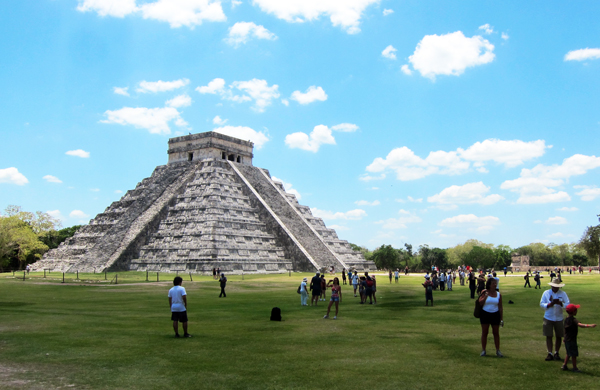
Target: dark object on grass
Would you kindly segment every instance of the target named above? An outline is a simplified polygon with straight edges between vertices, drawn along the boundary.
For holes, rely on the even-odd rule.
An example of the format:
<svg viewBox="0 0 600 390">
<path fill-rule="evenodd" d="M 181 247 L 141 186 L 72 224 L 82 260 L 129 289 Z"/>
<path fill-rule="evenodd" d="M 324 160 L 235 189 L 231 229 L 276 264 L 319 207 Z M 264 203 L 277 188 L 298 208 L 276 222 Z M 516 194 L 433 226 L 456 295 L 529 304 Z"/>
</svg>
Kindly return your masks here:
<svg viewBox="0 0 600 390">
<path fill-rule="evenodd" d="M 272 308 L 270 320 L 273 321 L 280 321 L 282 320 L 281 313 L 281 309 L 277 307 L 273 307 L 275 308 Z"/>
<path fill-rule="evenodd" d="M 510 299 L 508 303 L 510 304 L 514 304 L 515 303 L 511 300 Z"/>
</svg>

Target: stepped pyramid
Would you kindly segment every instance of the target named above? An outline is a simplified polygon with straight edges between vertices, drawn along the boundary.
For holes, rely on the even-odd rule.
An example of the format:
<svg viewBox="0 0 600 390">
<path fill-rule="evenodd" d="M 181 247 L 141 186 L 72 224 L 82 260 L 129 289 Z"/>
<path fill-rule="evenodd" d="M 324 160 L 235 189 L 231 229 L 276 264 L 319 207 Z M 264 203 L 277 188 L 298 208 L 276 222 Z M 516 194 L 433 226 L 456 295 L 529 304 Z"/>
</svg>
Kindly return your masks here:
<svg viewBox="0 0 600 390">
<path fill-rule="evenodd" d="M 206 273 L 217 267 L 228 273 L 311 271 L 327 269 L 332 266 L 337 269 L 375 270 L 375 263 L 365 260 L 361 253 L 353 250 L 347 242 L 339 239 L 334 229 L 327 228 L 322 220 L 313 216 L 309 207 L 300 205 L 294 195 L 285 192 L 282 183 L 272 180 L 268 171 L 252 165 L 253 143 L 214 132 L 207 132 L 169 139 L 168 164 L 156 168 L 150 177 L 143 180 L 133 189 L 111 205 L 58 247 L 46 253 L 42 259 L 33 265 L 34 270 L 46 269 L 65 272 L 97 272 L 123 270 Z"/>
</svg>

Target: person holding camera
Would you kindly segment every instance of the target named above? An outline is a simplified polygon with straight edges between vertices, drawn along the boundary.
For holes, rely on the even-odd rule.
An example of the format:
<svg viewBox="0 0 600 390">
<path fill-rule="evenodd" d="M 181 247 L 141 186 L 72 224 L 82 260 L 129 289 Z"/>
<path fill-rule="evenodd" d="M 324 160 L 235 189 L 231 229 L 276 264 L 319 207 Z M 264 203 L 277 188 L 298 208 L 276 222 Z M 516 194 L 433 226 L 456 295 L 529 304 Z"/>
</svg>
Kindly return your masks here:
<svg viewBox="0 0 600 390">
<path fill-rule="evenodd" d="M 552 288 L 543 293 L 540 303 L 540 307 L 545 310 L 543 322 L 543 334 L 546 338 L 547 353 L 546 361 L 557 360 L 562 360 L 559 355 L 562 339 L 564 337 L 563 310 L 570 302 L 567 294 L 560 289 L 565 286 L 556 277 L 552 282 L 548 283 Z M 556 338 L 554 353 L 552 353 L 553 339 L 554 334 Z"/>
</svg>

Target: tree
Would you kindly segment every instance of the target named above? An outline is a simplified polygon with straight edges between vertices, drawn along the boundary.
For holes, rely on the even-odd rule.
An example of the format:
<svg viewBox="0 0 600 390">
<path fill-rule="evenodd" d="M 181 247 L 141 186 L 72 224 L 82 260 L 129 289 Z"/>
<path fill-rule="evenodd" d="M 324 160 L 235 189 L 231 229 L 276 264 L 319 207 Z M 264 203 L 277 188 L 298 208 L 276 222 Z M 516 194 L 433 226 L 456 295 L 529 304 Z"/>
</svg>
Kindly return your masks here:
<svg viewBox="0 0 600 390">
<path fill-rule="evenodd" d="M 29 225 L 34 232 L 38 235 L 52 230 L 55 230 L 61 226 L 61 223 L 59 219 L 53 217 L 47 213 L 36 211 L 35 213 L 23 211 L 20 206 L 10 205 L 5 210 L 4 215 L 10 217 L 16 217 Z"/>
<path fill-rule="evenodd" d="M 82 225 L 77 225 L 65 228 L 64 228 L 57 231 L 53 230 L 43 233 L 39 236 L 40 240 L 45 244 L 51 249 L 57 248 L 58 246 L 68 238 L 72 237 Z"/>
<path fill-rule="evenodd" d="M 372 252 L 372 259 L 375 263 L 378 269 L 393 269 L 398 267 L 399 263 L 399 255 L 396 249 L 395 249 L 390 245 L 383 245 Z"/>
<path fill-rule="evenodd" d="M 492 268 L 496 262 L 496 256 L 492 248 L 486 248 L 478 246 L 474 246 L 465 258 L 465 264 L 476 268 L 480 268 L 485 269 Z"/>
<path fill-rule="evenodd" d="M 18 216 L 15 215 L 6 217 L 0 216 L 0 270 L 6 266 L 12 264 L 18 266 L 21 270 L 28 259 L 34 261 L 40 258 L 49 248 L 39 240 L 37 235 L 28 223 L 22 220 Z"/>
<path fill-rule="evenodd" d="M 600 225 L 595 226 L 591 226 L 587 228 L 579 242 L 580 247 L 584 249 L 590 259 L 598 259 L 599 272 L 600 270 Z M 599 219 L 600 221 L 600 215 L 598 215 Z"/>
</svg>

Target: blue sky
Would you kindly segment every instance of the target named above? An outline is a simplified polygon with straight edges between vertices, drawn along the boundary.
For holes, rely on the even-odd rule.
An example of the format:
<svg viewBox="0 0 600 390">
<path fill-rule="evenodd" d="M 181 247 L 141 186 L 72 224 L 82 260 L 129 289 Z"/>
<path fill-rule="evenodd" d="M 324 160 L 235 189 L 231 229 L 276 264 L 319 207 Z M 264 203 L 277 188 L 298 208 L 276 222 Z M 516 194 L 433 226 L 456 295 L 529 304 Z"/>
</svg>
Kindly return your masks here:
<svg viewBox="0 0 600 390">
<path fill-rule="evenodd" d="M 64 227 L 88 221 L 167 161 L 167 139 L 176 135 L 214 130 L 255 142 L 254 165 L 268 169 L 344 239 L 372 249 L 382 244 L 449 247 L 470 239 L 516 247 L 536 241 L 561 244 L 578 241 L 586 226 L 597 224 L 600 198 L 600 31 L 598 2 L 528 1 L 258 0 L 250 1 L 175 0 L 8 0 L 0 17 L 0 104 L 2 108 L 0 170 L 0 207 L 15 203 L 30 211 L 46 211 L 62 219 Z"/>
</svg>

